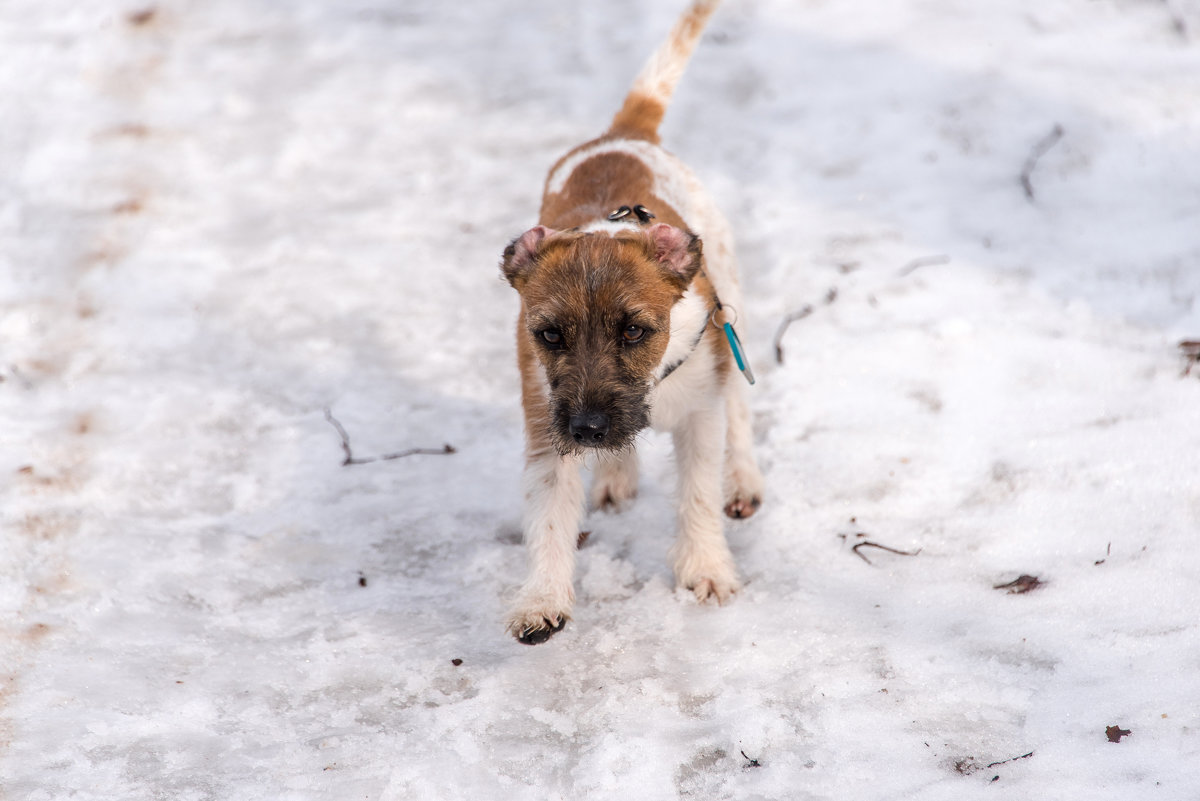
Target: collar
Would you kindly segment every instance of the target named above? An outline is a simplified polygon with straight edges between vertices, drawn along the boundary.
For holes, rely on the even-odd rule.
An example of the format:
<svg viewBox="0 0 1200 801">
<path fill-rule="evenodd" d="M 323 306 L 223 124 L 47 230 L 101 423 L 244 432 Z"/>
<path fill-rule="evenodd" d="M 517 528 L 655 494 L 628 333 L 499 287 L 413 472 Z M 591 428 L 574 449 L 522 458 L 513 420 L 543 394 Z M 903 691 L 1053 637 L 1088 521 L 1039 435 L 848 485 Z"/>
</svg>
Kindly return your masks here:
<svg viewBox="0 0 1200 801">
<path fill-rule="evenodd" d="M 653 379 L 654 386 L 659 384 L 685 363 L 700 345 L 716 311 L 721 308 L 720 302 L 715 295 L 706 298 L 690 288 L 676 305 L 687 304 L 689 308 L 683 309 L 680 314 L 682 331 L 677 334 L 672 331 L 672 341 L 688 343 L 681 349 L 668 347 L 668 353 L 663 355 L 666 360 L 656 373 Z"/>
<path fill-rule="evenodd" d="M 714 318 L 717 312 L 725 312 L 726 308 L 714 292 L 712 299 L 713 305 L 703 317 L 702 322 L 694 335 L 688 348 L 684 353 L 671 361 L 654 377 L 653 383 L 655 387 L 686 362 L 702 341 L 709 324 L 717 325 L 723 332 L 736 363 L 737 368 L 752 386 L 755 382 L 755 377 L 744 352 L 744 348 L 732 322 L 726 319 L 718 325 Z"/>
</svg>

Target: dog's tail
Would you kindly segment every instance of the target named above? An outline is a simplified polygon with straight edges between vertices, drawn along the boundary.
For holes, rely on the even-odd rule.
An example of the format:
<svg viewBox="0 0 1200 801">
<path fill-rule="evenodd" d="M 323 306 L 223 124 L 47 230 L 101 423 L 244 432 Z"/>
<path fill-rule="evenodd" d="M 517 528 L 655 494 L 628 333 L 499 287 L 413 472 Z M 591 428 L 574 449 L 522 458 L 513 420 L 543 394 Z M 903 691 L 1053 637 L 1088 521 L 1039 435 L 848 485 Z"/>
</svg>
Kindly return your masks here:
<svg viewBox="0 0 1200 801">
<path fill-rule="evenodd" d="M 635 79 L 622 107 L 615 116 L 608 132 L 609 135 L 648 140 L 655 143 L 659 141 L 658 130 L 671 97 L 702 34 L 709 19 L 721 0 L 694 0 L 677 21 L 666 39 L 646 63 Z"/>
</svg>

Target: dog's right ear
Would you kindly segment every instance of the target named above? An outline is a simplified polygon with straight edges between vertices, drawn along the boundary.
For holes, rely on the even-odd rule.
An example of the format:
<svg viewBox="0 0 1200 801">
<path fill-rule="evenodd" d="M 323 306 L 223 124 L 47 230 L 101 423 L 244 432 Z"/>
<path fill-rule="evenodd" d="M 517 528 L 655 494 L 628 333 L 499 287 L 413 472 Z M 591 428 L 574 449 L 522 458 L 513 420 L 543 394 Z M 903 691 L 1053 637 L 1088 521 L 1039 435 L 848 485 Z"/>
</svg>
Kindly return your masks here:
<svg viewBox="0 0 1200 801">
<path fill-rule="evenodd" d="M 699 237 L 688 231 L 663 223 L 659 223 L 649 227 L 645 232 L 653 249 L 655 259 L 665 270 L 670 279 L 683 289 L 688 286 L 701 266 L 702 243 Z"/>
<path fill-rule="evenodd" d="M 519 290 L 525 279 L 535 259 L 537 251 L 543 240 L 557 232 L 542 225 L 538 225 L 530 229 L 507 246 L 503 254 L 502 271 L 505 277 L 511 285 Z"/>
</svg>

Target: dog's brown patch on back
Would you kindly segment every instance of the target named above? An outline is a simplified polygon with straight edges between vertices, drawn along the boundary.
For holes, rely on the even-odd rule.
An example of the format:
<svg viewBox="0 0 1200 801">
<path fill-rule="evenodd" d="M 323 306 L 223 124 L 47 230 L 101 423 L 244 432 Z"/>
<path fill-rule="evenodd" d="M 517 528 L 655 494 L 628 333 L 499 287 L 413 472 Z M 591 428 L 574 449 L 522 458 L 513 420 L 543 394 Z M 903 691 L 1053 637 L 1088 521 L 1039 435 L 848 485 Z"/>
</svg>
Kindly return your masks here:
<svg viewBox="0 0 1200 801">
<path fill-rule="evenodd" d="M 561 192 L 544 194 L 539 220 L 542 224 L 560 230 L 573 228 L 606 218 L 609 213 L 620 206 L 640 204 L 648 208 L 655 216 L 655 221 L 686 229 L 686 223 L 668 203 L 654 192 L 654 175 L 646 164 L 634 156 L 626 153 L 609 151 L 598 153 L 577 165 L 566 181 Z M 581 149 L 593 146 L 601 140 L 594 140 L 567 154 L 551 171 L 551 176 L 558 170 L 561 163 Z"/>
<path fill-rule="evenodd" d="M 578 164 L 568 178 L 561 191 L 555 194 L 545 193 L 539 220 L 544 224 L 560 230 L 576 227 L 606 217 L 608 213 L 622 205 L 642 204 L 651 209 L 656 215 L 660 215 L 660 206 L 669 214 L 665 204 L 653 195 L 654 176 L 644 163 L 632 155 L 618 152 L 603 152 L 595 155 Z M 682 227 L 682 220 L 674 221 L 659 217 L 660 221 L 668 222 Z M 569 158 L 575 151 L 564 157 Z"/>
</svg>

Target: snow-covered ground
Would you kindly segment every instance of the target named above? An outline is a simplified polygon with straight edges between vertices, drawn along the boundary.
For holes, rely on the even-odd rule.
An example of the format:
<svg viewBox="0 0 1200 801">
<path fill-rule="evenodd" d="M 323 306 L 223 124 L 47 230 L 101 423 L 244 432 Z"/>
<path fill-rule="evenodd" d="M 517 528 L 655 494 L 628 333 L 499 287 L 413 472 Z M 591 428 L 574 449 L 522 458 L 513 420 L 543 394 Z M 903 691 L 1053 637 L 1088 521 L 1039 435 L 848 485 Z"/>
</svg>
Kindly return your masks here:
<svg viewBox="0 0 1200 801">
<path fill-rule="evenodd" d="M 705 179 L 737 227 L 747 295 L 743 333 L 760 378 L 752 397 L 769 499 L 757 517 L 728 529 L 747 586 L 731 606 L 704 608 L 671 587 L 670 443 L 649 436 L 639 503 L 622 515 L 590 515 L 579 567 L 576 621 L 543 647 L 521 647 L 501 630 L 506 598 L 523 575 L 519 488 L 522 437 L 511 330 L 517 300 L 496 269 L 501 248 L 534 221 L 544 172 L 564 150 L 600 131 L 684 2 L 368 0 L 6 1 L 0 20 L 0 797 L 7 799 L 963 799 L 1199 799 L 1200 786 L 1200 367 L 1186 378 L 1178 341 L 1200 337 L 1200 8 L 1194 0 L 905 0 L 730 0 L 714 19 L 667 117 L 663 140 Z M 457 452 L 348 466 L 326 407 L 345 428 L 356 457 L 451 443 Z M 814 311 L 786 329 L 780 365 L 771 342 L 783 317 L 809 304 Z M 993 588 L 1026 574 L 1044 583 L 1023 595 Z M 1133 732 L 1112 744 L 1107 726 Z"/>
</svg>

